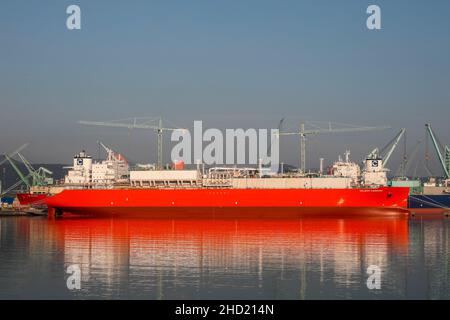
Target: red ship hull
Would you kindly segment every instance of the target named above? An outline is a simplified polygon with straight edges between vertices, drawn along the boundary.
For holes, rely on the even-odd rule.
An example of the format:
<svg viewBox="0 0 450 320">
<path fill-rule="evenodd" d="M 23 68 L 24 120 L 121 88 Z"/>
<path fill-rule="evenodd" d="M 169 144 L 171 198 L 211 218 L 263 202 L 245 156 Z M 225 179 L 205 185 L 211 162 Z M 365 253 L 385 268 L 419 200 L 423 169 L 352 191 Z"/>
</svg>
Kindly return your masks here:
<svg viewBox="0 0 450 320">
<path fill-rule="evenodd" d="M 45 204 L 45 200 L 48 196 L 45 194 L 39 194 L 23 193 L 19 193 L 16 195 L 19 201 L 20 205 L 24 206 L 35 205 L 41 205 Z"/>
<path fill-rule="evenodd" d="M 344 213 L 354 215 L 381 213 L 386 215 L 393 214 L 407 214 L 407 204 L 409 192 L 409 188 L 397 188 L 381 187 L 381 188 L 329 189 L 194 189 L 120 189 L 98 190 L 65 190 L 57 195 L 44 199 L 51 214 L 72 213 L 98 215 L 141 215 L 149 217 L 180 216 L 186 217 L 201 216 L 230 217 L 234 216 L 249 217 L 255 214 L 262 217 L 279 216 L 284 214 L 288 216 L 297 216 L 305 213 L 320 214 L 327 214 Z"/>
</svg>

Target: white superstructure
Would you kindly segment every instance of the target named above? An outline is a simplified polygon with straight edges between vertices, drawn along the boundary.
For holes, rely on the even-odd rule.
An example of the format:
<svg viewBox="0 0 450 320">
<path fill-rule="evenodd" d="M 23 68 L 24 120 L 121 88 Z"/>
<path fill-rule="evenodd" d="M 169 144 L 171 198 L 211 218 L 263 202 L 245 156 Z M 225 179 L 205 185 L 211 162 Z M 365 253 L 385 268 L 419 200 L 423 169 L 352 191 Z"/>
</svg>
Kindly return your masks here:
<svg viewBox="0 0 450 320">
<path fill-rule="evenodd" d="M 107 159 L 103 161 L 93 164 L 92 169 L 92 183 L 102 185 L 110 185 L 116 182 L 128 182 L 129 170 L 129 165 L 125 158 L 122 155 L 115 152 L 111 149 L 107 147 L 102 144 L 107 152 Z"/>
<path fill-rule="evenodd" d="M 130 172 L 130 181 L 131 185 L 136 187 L 157 186 L 185 185 L 191 186 L 197 184 L 200 177 L 199 171 L 195 170 L 134 170 Z"/>
<path fill-rule="evenodd" d="M 366 159 L 365 164 L 365 168 L 362 175 L 362 181 L 363 185 L 368 186 L 386 186 L 388 181 L 387 180 L 387 171 L 383 164 L 383 160 L 379 158 L 374 159 Z"/>
<path fill-rule="evenodd" d="M 65 177 L 65 184 L 78 184 L 82 185 L 91 183 L 92 177 L 92 165 L 93 161 L 91 156 L 88 156 L 84 150 L 73 157 L 73 166 L 68 168 L 70 169 Z"/>
<path fill-rule="evenodd" d="M 352 185 L 357 185 L 359 182 L 359 178 L 361 174 L 361 170 L 358 164 L 350 161 L 350 151 L 345 151 L 345 160 L 343 161 L 339 155 L 339 160 L 334 163 L 331 169 L 333 177 L 345 177 L 350 178 Z"/>
<path fill-rule="evenodd" d="M 270 175 L 264 174 L 261 164 L 258 168 L 238 167 L 219 167 L 209 168 L 207 172 L 198 165 L 196 170 L 187 170 L 181 165 L 174 165 L 172 170 L 156 170 L 155 165 L 137 165 L 131 171 L 128 163 L 122 155 L 101 144 L 107 153 L 107 157 L 104 161 L 95 162 L 83 151 L 73 157 L 73 163 L 64 180 L 66 186 L 76 188 L 80 187 L 97 188 L 130 185 L 137 188 L 156 187 L 219 187 L 242 188 L 348 188 L 359 186 L 387 186 L 387 170 L 384 166 L 383 159 L 375 156 L 366 158 L 364 170 L 357 163 L 350 161 L 350 151 L 344 152 L 345 158 L 340 157 L 324 175 L 323 168 L 323 158 L 321 159 L 319 173 L 285 173 Z"/>
<path fill-rule="evenodd" d="M 70 169 L 65 177 L 65 184 L 72 185 L 89 185 L 108 186 L 115 183 L 128 182 L 129 180 L 129 165 L 125 158 L 120 154 L 115 152 L 111 149 L 101 144 L 107 152 L 107 159 L 99 162 L 93 162 L 92 157 L 87 155 L 85 150 L 74 156 L 73 162 L 73 166 L 68 168 Z"/>
</svg>

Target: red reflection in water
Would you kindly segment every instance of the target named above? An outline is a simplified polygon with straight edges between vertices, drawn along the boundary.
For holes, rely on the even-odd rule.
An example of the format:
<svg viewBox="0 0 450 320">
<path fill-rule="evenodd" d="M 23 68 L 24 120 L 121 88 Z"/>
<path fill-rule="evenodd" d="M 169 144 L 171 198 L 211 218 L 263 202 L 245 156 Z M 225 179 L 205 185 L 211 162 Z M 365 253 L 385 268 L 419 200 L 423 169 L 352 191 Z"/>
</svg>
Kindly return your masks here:
<svg viewBox="0 0 450 320">
<path fill-rule="evenodd" d="M 83 218 L 67 216 L 57 220 L 31 219 L 20 219 L 18 231 L 21 240 L 25 238 L 33 252 L 47 252 L 53 259 L 42 258 L 48 263 L 62 275 L 69 264 L 81 265 L 83 294 L 87 297 L 143 297 L 151 299 L 172 298 L 251 297 L 261 293 L 261 297 L 272 297 L 278 294 L 283 297 L 304 298 L 309 295 L 317 296 L 331 284 L 333 297 L 339 290 L 360 288 L 366 281 L 366 267 L 375 264 L 386 272 L 387 282 L 398 286 L 397 272 L 398 258 L 408 254 L 409 240 L 409 220 L 404 217 L 333 218 L 329 217 L 292 219 L 241 219 L 201 220 L 167 219 L 163 220 L 111 218 Z M 60 278 L 57 283 L 63 285 L 65 280 Z M 278 288 L 272 287 L 275 282 Z"/>
<path fill-rule="evenodd" d="M 353 245 L 376 244 L 388 244 L 402 251 L 407 250 L 408 240 L 408 219 L 403 217 L 396 217 L 382 218 L 373 218 L 349 218 L 345 219 L 329 218 L 307 218 L 292 220 L 233 220 L 157 220 L 104 218 L 100 219 L 64 218 L 57 220 L 49 221 L 49 227 L 54 228 L 58 241 L 64 243 L 65 240 L 83 242 L 95 240 L 113 240 L 118 243 L 129 243 L 134 240 L 146 242 L 154 240 L 164 240 L 166 245 L 172 245 L 189 238 L 192 245 L 201 246 L 204 239 L 220 241 L 221 245 L 251 244 L 263 240 L 265 245 L 269 247 L 273 244 L 294 248 L 300 246 L 321 244 L 332 248 L 338 242 L 344 241 Z M 124 245 L 121 249 L 127 250 L 128 245 Z M 120 248 L 115 246 L 115 250 Z"/>
</svg>

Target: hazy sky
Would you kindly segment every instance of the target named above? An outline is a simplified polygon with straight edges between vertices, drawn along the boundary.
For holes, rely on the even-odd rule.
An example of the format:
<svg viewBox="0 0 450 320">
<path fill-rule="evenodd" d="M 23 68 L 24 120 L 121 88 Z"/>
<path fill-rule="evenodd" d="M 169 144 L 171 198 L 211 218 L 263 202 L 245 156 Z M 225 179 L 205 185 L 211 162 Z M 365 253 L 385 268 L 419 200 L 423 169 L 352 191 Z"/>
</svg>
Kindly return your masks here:
<svg viewBox="0 0 450 320">
<path fill-rule="evenodd" d="M 35 162 L 69 162 L 73 154 L 83 147 L 96 155 L 98 138 L 119 149 L 136 161 L 156 161 L 154 133 L 79 126 L 77 120 L 108 120 L 139 116 L 162 116 L 183 127 L 191 127 L 194 120 L 203 120 L 206 126 L 222 128 L 276 127 L 280 118 L 286 117 L 286 127 L 295 128 L 301 119 L 332 121 L 364 125 L 389 125 L 396 128 L 385 132 L 316 137 L 310 140 L 308 166 L 317 166 L 319 156 L 323 156 L 330 162 L 349 147 L 357 160 L 376 146 L 383 146 L 404 126 L 407 130 L 411 148 L 417 139 L 424 137 L 424 122 L 431 122 L 444 142 L 450 143 L 450 0 L 424 1 L 337 0 L 323 1 L 216 1 L 212 0 L 196 1 L 36 1 L 0 0 L 0 152 L 6 152 L 25 142 L 32 144 L 24 153 Z M 369 4 L 378 4 L 382 11 L 382 31 L 369 31 L 366 27 L 366 10 Z M 298 165 L 298 139 L 286 136 L 282 142 L 282 161 Z M 82 14 L 82 30 L 70 31 L 66 29 L 66 8 L 71 4 L 80 5 Z"/>
</svg>

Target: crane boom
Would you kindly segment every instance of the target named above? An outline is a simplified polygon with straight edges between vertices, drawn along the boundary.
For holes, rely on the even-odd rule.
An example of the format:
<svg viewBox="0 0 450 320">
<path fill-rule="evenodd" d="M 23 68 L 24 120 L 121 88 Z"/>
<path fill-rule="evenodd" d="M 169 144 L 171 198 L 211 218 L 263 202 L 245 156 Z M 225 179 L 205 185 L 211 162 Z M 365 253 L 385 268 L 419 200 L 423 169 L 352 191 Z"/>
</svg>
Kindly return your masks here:
<svg viewBox="0 0 450 320">
<path fill-rule="evenodd" d="M 111 152 L 112 150 L 112 149 L 108 147 L 104 144 L 102 143 L 104 142 L 99 141 L 98 142 L 103 148 L 106 152 Z"/>
<path fill-rule="evenodd" d="M 333 129 L 331 128 L 323 130 L 312 130 L 304 131 L 304 134 L 309 135 L 313 135 L 327 133 L 336 133 L 357 132 L 361 132 L 372 131 L 385 130 L 391 128 L 389 127 L 357 127 L 353 128 L 347 128 Z"/>
<path fill-rule="evenodd" d="M 369 126 L 360 126 L 362 127 L 355 126 L 351 126 L 347 128 L 333 128 L 331 121 L 327 123 L 327 128 L 320 128 L 319 126 L 315 126 L 316 128 L 309 130 L 305 130 L 305 122 L 300 123 L 300 128 L 298 132 L 280 132 L 279 135 L 300 135 L 300 171 L 305 173 L 306 165 L 306 136 L 311 135 L 316 135 L 326 133 L 340 133 L 357 132 L 376 131 L 389 129 L 391 127 L 381 126 L 383 127 Z"/>
<path fill-rule="evenodd" d="M 130 124 L 124 123 L 106 122 L 96 121 L 81 121 L 81 120 L 77 122 L 80 124 L 92 126 L 116 127 L 120 128 L 133 129 L 143 129 L 164 130 L 180 130 L 177 128 L 168 128 L 150 125 L 144 124 L 140 124 L 134 123 Z"/>
<path fill-rule="evenodd" d="M 417 153 L 419 149 L 419 147 L 422 141 L 420 140 L 419 140 L 416 145 L 416 146 L 412 152 L 410 156 L 406 161 L 404 171 L 405 169 L 405 174 L 408 171 L 411 165 L 411 159 L 413 159 Z"/>
<path fill-rule="evenodd" d="M 11 159 L 13 157 L 18 153 L 24 149 L 30 144 L 28 143 L 26 143 L 24 144 L 15 150 L 9 153 L 8 154 L 8 155 Z M 0 160 L 0 165 L 1 165 L 6 162 L 8 161 L 8 160 L 5 155 L 5 160 L 4 158 L 1 162 Z"/>
<path fill-rule="evenodd" d="M 164 131 L 187 130 L 180 128 L 175 128 L 163 127 L 163 121 L 161 117 L 157 118 L 135 118 L 124 119 L 123 122 L 107 121 L 78 121 L 79 124 L 87 125 L 92 126 L 98 126 L 111 127 L 131 129 L 147 129 L 154 130 L 157 135 L 157 163 L 158 169 L 161 169 L 163 160 L 162 158 L 163 148 L 163 135 Z M 158 121 L 158 125 L 149 124 L 149 122 L 153 122 L 157 120 Z M 139 120 L 144 121 L 139 123 Z"/>
<path fill-rule="evenodd" d="M 385 156 L 384 155 L 383 162 L 384 166 L 386 166 L 387 163 L 398 145 L 406 130 L 405 128 L 402 128 L 395 138 L 394 137 L 394 141 L 392 145 L 389 149 Z"/>
<path fill-rule="evenodd" d="M 323 129 L 305 130 L 297 132 L 280 132 L 280 135 L 314 135 L 326 133 L 338 133 L 355 132 L 376 131 L 390 129 L 390 127 L 356 127 L 352 128 L 344 128 L 332 129 L 334 128 Z"/>
<path fill-rule="evenodd" d="M 422 140 L 418 140 L 415 146 L 411 152 L 410 155 L 405 158 L 403 162 L 399 167 L 396 172 L 396 176 L 398 176 L 405 177 L 410 168 L 412 161 L 411 161 L 416 155 L 422 142 Z M 415 176 L 415 175 L 416 174 L 412 175 Z"/>
<path fill-rule="evenodd" d="M 114 157 L 115 152 L 110 148 L 104 144 L 102 143 L 104 142 L 98 141 L 99 145 L 106 151 L 108 160 L 112 160 L 112 157 Z"/>
<path fill-rule="evenodd" d="M 21 153 L 17 153 L 17 154 L 21 160 L 22 162 L 25 166 L 30 174 L 35 172 L 36 171 L 31 164 Z"/>
<path fill-rule="evenodd" d="M 7 160 L 11 165 L 19 177 L 25 185 L 29 188 L 31 187 L 31 184 L 29 180 L 28 181 L 28 176 L 23 175 L 23 174 L 20 170 L 16 165 L 14 162 L 14 160 L 7 155 L 5 155 L 5 156 Z"/>
<path fill-rule="evenodd" d="M 426 124 L 426 128 L 429 135 L 431 139 L 439 159 L 439 161 L 444 172 L 446 180 L 450 178 L 450 150 L 448 146 L 445 146 L 444 151 L 444 156 L 441 152 L 437 139 L 433 130 L 431 126 L 431 124 Z"/>
<path fill-rule="evenodd" d="M 373 149 L 366 157 L 366 159 L 382 159 L 383 161 L 383 166 L 385 166 L 391 157 L 393 153 L 398 145 L 401 139 L 404 135 L 407 129 L 403 128 L 402 128 L 398 134 L 389 142 L 387 144 L 384 148 L 380 150 L 378 147 Z M 387 152 L 384 151 L 387 150 Z M 384 156 L 381 155 L 384 154 Z M 365 160 L 364 158 L 363 161 Z"/>
<path fill-rule="evenodd" d="M 27 169 L 29 173 L 29 175 L 32 179 L 32 186 L 43 186 L 48 184 L 47 179 L 47 175 L 51 175 L 54 173 L 49 170 L 43 167 L 39 167 L 36 171 L 32 165 L 31 162 L 26 159 L 21 153 L 17 153 L 17 154 Z"/>
<path fill-rule="evenodd" d="M 5 190 L 2 190 L 1 194 L 2 196 L 9 193 L 10 192 L 22 184 L 24 182 L 21 180 L 19 180 Z M 31 176 L 29 175 L 28 174 L 25 178 L 27 179 Z"/>
</svg>

